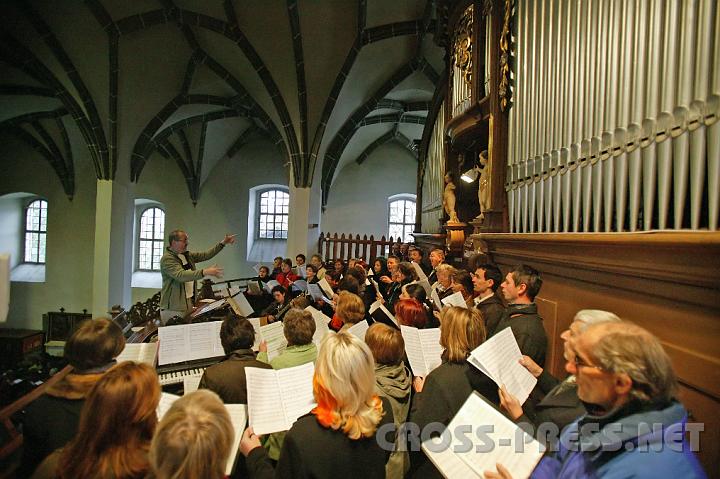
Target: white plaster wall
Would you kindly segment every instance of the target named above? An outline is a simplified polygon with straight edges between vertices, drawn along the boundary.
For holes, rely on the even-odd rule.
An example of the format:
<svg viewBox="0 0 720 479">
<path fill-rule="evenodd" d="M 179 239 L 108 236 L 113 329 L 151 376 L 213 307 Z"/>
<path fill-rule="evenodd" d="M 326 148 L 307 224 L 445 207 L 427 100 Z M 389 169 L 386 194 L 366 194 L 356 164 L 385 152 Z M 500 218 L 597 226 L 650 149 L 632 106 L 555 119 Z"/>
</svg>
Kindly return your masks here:
<svg viewBox="0 0 720 479">
<path fill-rule="evenodd" d="M 3 164 L 3 173 L 0 177 L 0 195 L 25 191 L 48 199 L 48 227 L 46 280 L 42 283 L 11 282 L 10 305 L 7 324 L 2 327 L 42 329 L 42 314 L 64 307 L 67 311 L 78 312 L 92 307 L 92 292 L 94 232 L 96 185 L 94 170 L 90 162 L 88 151 L 84 146 L 74 148 L 76 179 L 76 191 L 72 201 L 67 198 L 56 174 L 46 161 L 33 151 L 10 137 L 2 135 L 0 141 L 3 146 L 0 160 Z M 69 132 L 73 145 L 84 145 L 75 127 L 70 127 Z"/>
<path fill-rule="evenodd" d="M 255 214 L 248 209 L 249 189 L 260 184 L 288 184 L 288 174 L 278 150 L 268 141 L 256 140 L 243 147 L 234 157 L 221 159 L 212 170 L 200 193 L 197 206 L 193 206 L 183 177 L 174 162 L 157 155 L 152 156 L 134 189 L 134 198 L 144 198 L 160 202 L 165 206 L 166 218 L 166 235 L 175 228 L 187 230 L 190 242 L 189 247 L 191 251 L 204 251 L 223 239 L 225 233 L 237 234 L 237 242 L 221 251 L 213 260 L 200 264 L 208 266 L 216 263 L 224 268 L 224 278 L 229 279 L 256 275 L 252 267 L 256 262 L 247 260 L 248 215 Z M 156 289 L 132 288 L 132 302 L 144 301 L 155 293 Z"/>
<path fill-rule="evenodd" d="M 387 217 L 388 211 L 388 197 L 398 194 L 416 194 L 417 161 L 406 149 L 393 141 L 379 147 L 360 165 L 353 161 L 348 163 L 341 171 L 331 188 L 326 209 L 322 216 L 321 231 L 330 233 L 372 234 L 377 238 L 388 233 Z"/>
</svg>

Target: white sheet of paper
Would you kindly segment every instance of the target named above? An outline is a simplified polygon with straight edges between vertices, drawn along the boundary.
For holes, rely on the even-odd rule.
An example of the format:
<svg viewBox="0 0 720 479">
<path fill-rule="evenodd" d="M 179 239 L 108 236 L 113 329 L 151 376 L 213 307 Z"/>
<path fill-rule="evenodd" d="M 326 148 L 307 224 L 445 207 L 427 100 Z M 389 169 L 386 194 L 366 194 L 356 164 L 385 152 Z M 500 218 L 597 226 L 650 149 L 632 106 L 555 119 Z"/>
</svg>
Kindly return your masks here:
<svg viewBox="0 0 720 479">
<path fill-rule="evenodd" d="M 308 293 L 312 296 L 313 300 L 318 301 L 316 300 L 322 299 L 323 295 L 323 292 L 318 284 L 314 283 L 309 283 L 311 284 L 307 284 L 308 289 Z"/>
<path fill-rule="evenodd" d="M 420 282 L 421 281 L 425 280 L 427 283 L 427 277 L 426 275 L 419 264 L 414 262 L 411 262 L 412 265 L 416 272 Z"/>
<path fill-rule="evenodd" d="M 172 405 L 180 396 L 164 392 L 162 392 L 156 411 L 157 412 L 158 420 L 160 421 L 170 408 Z"/>
<path fill-rule="evenodd" d="M 260 318 L 246 318 L 252 325 L 255 332 L 255 340 L 252 348 L 254 351 L 258 351 L 259 346 L 261 339 L 260 326 L 261 328 L 260 322 Z"/>
<path fill-rule="evenodd" d="M 258 435 L 287 430 L 291 427 L 298 417 L 309 412 L 315 405 L 312 389 L 312 380 L 314 372 L 314 366 L 312 362 L 296 367 L 277 370 L 254 368 L 245 368 L 248 396 L 248 408 L 249 424 Z"/>
<path fill-rule="evenodd" d="M 292 287 L 294 290 L 302 292 L 307 292 L 308 288 L 308 285 L 306 281 L 298 279 L 293 282 Z"/>
<path fill-rule="evenodd" d="M 283 323 L 279 321 L 260 327 L 260 336 L 262 340 L 266 341 L 267 345 L 268 358 L 272 359 L 287 347 L 287 341 L 284 335 Z"/>
<path fill-rule="evenodd" d="M 232 474 L 239 449 L 240 442 L 247 423 L 247 406 L 243 404 L 226 404 L 225 406 L 229 414 L 231 422 L 233 427 L 234 433 L 233 445 L 226 466 L 225 473 L 228 477 Z"/>
<path fill-rule="evenodd" d="M 347 329 L 348 332 L 356 336 L 365 342 L 365 337 L 366 333 L 369 328 L 368 322 L 364 319 Z"/>
<path fill-rule="evenodd" d="M 486 341 L 471 352 L 469 362 L 475 366 L 491 378 L 498 386 L 505 385 L 506 389 L 523 404 L 538 381 L 528 370 L 519 363 L 522 355 L 511 328 L 506 328 Z"/>
<path fill-rule="evenodd" d="M 427 297 L 427 295 L 431 295 L 432 290 L 431 286 L 426 277 L 426 279 L 421 280 L 417 282 L 425 291 Z"/>
<path fill-rule="evenodd" d="M 0 254 L 0 322 L 6 322 L 9 310 L 10 296 L 10 254 Z"/>
<path fill-rule="evenodd" d="M 220 341 L 219 332 L 222 321 L 212 321 L 214 322 L 195 323 L 184 325 L 167 326 L 158 328 L 158 341 L 159 345 L 158 360 L 159 365 L 171 364 L 186 361 L 223 356 L 224 352 Z"/>
<path fill-rule="evenodd" d="M 318 281 L 318 286 L 322 289 L 326 297 L 332 298 L 334 293 L 334 292 L 329 284 L 325 278 L 323 278 Z"/>
<path fill-rule="evenodd" d="M 382 311 L 388 318 L 394 322 L 396 326 L 399 326 L 399 323 L 397 319 L 383 304 L 383 303 L 378 300 L 372 303 L 368 311 L 371 316 L 378 309 Z"/>
<path fill-rule="evenodd" d="M 414 376 L 426 377 L 430 372 L 441 364 L 441 356 L 444 349 L 440 345 L 440 328 L 423 329 L 421 330 L 413 327 L 405 326 L 400 326 L 405 345 L 405 349 Z"/>
<path fill-rule="evenodd" d="M 248 293 L 255 296 L 263 294 L 262 293 L 262 291 L 259 285 L 256 281 L 251 281 L 247 283 L 247 285 Z"/>
<path fill-rule="evenodd" d="M 192 392 L 197 390 L 202 377 L 202 373 L 197 375 L 185 376 L 183 378 L 183 395 L 186 395 Z"/>
<path fill-rule="evenodd" d="M 331 320 L 328 316 L 322 313 L 322 312 L 311 306 L 309 306 L 304 309 L 311 313 L 315 322 L 316 327 L 315 332 L 313 336 L 313 343 L 319 348 L 321 343 L 325 336 L 325 335 L 329 333 L 329 329 L 328 324 Z"/>
<path fill-rule="evenodd" d="M 436 288 L 433 288 L 431 294 L 431 298 L 433 305 L 438 311 L 442 309 L 442 304 L 440 299 Z"/>
<path fill-rule="evenodd" d="M 278 281 L 274 280 L 269 280 L 265 285 L 264 287 L 266 291 L 270 294 L 272 294 L 272 290 L 275 286 L 279 286 L 280 284 Z"/>
<path fill-rule="evenodd" d="M 159 342 L 154 342 L 152 343 L 126 343 L 124 350 L 121 353 L 116 359 L 116 362 L 131 361 L 148 364 L 155 367 L 158 351 Z"/>
<path fill-rule="evenodd" d="M 247 317 L 253 314 L 254 311 L 244 294 L 238 294 L 233 297 L 229 297 L 227 300 L 234 312 L 238 315 L 243 317 Z"/>
<path fill-rule="evenodd" d="M 446 306 L 455 306 L 462 307 L 467 309 L 467 305 L 463 297 L 461 292 L 458 291 L 448 296 L 442 300 L 442 304 Z"/>
<path fill-rule="evenodd" d="M 306 278 L 306 265 L 299 265 L 301 266 L 297 266 L 297 274 L 303 278 Z"/>
<path fill-rule="evenodd" d="M 472 425 L 473 432 L 480 426 L 492 425 L 492 430 L 488 432 L 486 428 L 481 440 L 474 434 L 464 434 L 460 437 L 453 435 L 450 448 L 439 454 L 433 451 L 433 445 L 426 440 L 423 444 L 423 450 L 431 459 L 446 477 L 469 477 L 465 474 L 457 475 L 458 473 L 466 470 L 456 462 L 458 458 L 475 473 L 469 476 L 484 477 L 484 471 L 495 471 L 497 462 L 503 464 L 514 478 L 527 478 L 533 471 L 544 452 L 544 447 L 537 441 L 528 435 L 514 423 L 482 399 L 477 393 L 473 391 L 446 429 L 452 434 L 460 426 Z M 477 448 L 481 449 L 482 453 L 478 452 Z"/>
</svg>

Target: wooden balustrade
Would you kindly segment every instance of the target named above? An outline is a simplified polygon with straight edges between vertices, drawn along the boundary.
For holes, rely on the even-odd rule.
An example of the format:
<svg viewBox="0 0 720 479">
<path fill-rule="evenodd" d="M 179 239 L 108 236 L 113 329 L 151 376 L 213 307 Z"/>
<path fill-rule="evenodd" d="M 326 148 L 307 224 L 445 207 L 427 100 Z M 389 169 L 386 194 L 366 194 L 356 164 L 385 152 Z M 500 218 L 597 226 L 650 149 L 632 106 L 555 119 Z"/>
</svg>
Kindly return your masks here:
<svg viewBox="0 0 720 479">
<path fill-rule="evenodd" d="M 376 240 L 373 235 L 368 236 L 363 234 L 362 238 L 358 233 L 354 236 L 351 234 L 345 235 L 344 233 L 339 236 L 336 232 L 332 236 L 329 232 L 320 234 L 318 244 L 318 251 L 325 261 L 340 259 L 346 261 L 351 258 L 358 258 L 372 264 L 377 256 L 387 255 L 392 249 L 393 245 L 398 244 L 398 249 L 401 242 L 401 238 L 394 239 L 392 236 L 388 239 L 384 236 Z"/>
</svg>

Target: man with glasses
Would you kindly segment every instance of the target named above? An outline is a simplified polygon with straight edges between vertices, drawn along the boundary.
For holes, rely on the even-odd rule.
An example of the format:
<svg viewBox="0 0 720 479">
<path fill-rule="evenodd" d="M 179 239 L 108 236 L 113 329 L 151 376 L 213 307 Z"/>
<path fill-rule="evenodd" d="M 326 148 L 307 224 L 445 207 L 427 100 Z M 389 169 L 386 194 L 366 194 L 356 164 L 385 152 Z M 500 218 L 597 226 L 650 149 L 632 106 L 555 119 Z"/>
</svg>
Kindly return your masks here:
<svg viewBox="0 0 720 479">
<path fill-rule="evenodd" d="M 699 444 L 688 442 L 686 432 L 691 430 L 690 439 L 698 440 L 687 421 L 687 411 L 676 399 L 678 385 L 670 359 L 657 339 L 645 329 L 630 323 L 599 323 L 590 327 L 572 342 L 572 356 L 566 365 L 567 371 L 575 376 L 578 396 L 587 409 L 587 413 L 568 426 L 561 436 L 557 449 L 542 459 L 531 476 L 540 478 L 651 477 L 704 478 L 705 474 L 693 452 Z M 498 472 L 486 472 L 485 478 L 510 478 L 505 467 L 498 466 Z"/>
<path fill-rule="evenodd" d="M 169 235 L 169 245 L 162 256 L 160 264 L 161 268 L 162 286 L 160 304 L 160 314 L 161 324 L 166 324 L 168 320 L 175 316 L 183 317 L 193 308 L 196 291 L 196 281 L 206 276 L 222 277 L 223 269 L 217 265 L 199 270 L 195 268 L 196 263 L 208 260 L 212 258 L 223 249 L 226 244 L 234 244 L 236 235 L 226 235 L 222 241 L 206 252 L 188 252 L 189 237 L 184 230 L 173 230 Z"/>
</svg>

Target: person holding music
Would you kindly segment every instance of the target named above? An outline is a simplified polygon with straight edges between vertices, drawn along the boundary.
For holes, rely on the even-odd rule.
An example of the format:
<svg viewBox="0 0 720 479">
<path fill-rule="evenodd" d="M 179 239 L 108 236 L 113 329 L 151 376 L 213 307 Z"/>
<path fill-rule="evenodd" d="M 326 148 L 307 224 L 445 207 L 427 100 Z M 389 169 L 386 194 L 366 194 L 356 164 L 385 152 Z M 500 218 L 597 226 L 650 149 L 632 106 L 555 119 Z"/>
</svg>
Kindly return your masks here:
<svg viewBox="0 0 720 479">
<path fill-rule="evenodd" d="M 216 264 L 196 271 L 196 263 L 211 259 L 223 249 L 225 245 L 235 243 L 235 235 L 225 235 L 224 239 L 212 248 L 204 252 L 192 252 L 188 251 L 189 238 L 186 232 L 182 230 L 173 230 L 169 235 L 169 245 L 166 249 L 161 259 L 161 266 L 162 286 L 160 302 L 160 318 L 162 324 L 166 324 L 168 320 L 175 316 L 183 317 L 192 309 L 197 288 L 196 281 L 206 276 L 222 277 L 223 269 Z"/>
</svg>

